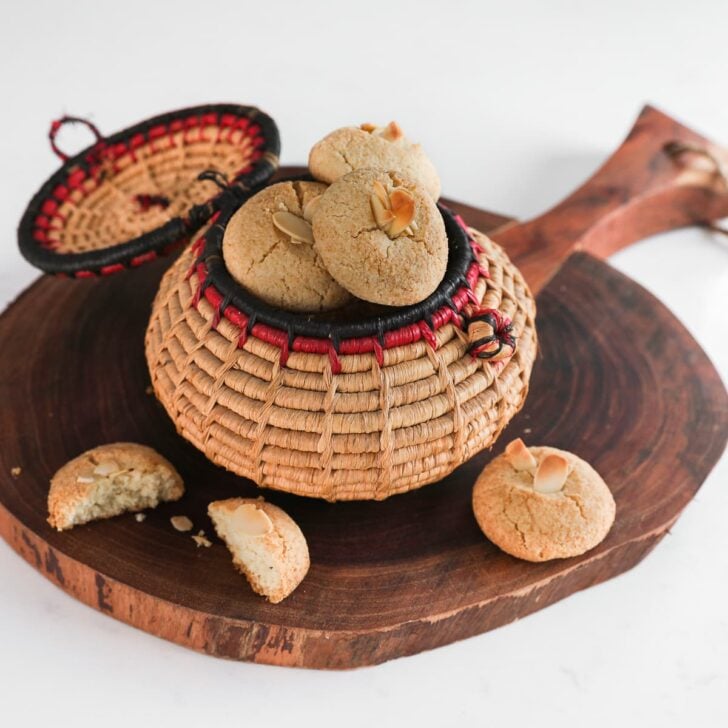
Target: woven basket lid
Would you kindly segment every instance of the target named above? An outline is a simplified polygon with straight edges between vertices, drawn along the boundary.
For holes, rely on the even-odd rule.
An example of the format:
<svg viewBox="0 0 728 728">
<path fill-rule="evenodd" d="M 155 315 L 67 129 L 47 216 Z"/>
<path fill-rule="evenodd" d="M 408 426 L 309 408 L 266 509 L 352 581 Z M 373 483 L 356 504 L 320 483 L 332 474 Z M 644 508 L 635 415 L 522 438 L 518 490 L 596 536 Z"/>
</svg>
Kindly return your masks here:
<svg viewBox="0 0 728 728">
<path fill-rule="evenodd" d="M 154 303 L 146 337 L 146 356 L 155 393 L 175 423 L 178 432 L 214 462 L 265 487 L 331 500 L 381 499 L 438 481 L 475 453 L 491 445 L 524 402 L 536 350 L 535 302 L 521 275 L 500 247 L 441 206 L 450 246 L 447 273 L 437 290 L 426 300 L 413 306 L 372 311 L 367 308 L 327 314 L 297 314 L 270 307 L 236 284 L 225 267 L 220 248 L 225 228 L 235 208 L 223 209 L 164 275 Z"/>
<path fill-rule="evenodd" d="M 240 202 L 269 179 L 277 168 L 281 142 L 274 120 L 255 107 L 223 103 L 187 108 L 156 116 L 105 138 L 91 122 L 75 117 L 64 117 L 52 124 L 49 136 L 52 148 L 64 163 L 45 183 L 29 203 L 17 230 L 20 251 L 30 263 L 48 273 L 79 277 L 109 274 L 145 263 L 183 243 L 228 202 Z M 55 140 L 60 129 L 68 123 L 84 123 L 96 138 L 92 145 L 70 158 L 59 149 Z"/>
</svg>

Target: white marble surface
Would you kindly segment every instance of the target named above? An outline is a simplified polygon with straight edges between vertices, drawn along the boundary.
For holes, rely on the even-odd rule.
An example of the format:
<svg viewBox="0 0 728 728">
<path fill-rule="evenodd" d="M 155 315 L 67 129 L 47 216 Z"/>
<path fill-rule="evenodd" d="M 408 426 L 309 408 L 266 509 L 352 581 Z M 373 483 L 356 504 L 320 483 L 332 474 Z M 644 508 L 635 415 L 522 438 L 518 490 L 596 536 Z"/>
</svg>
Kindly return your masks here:
<svg viewBox="0 0 728 728">
<path fill-rule="evenodd" d="M 330 128 L 347 123 L 394 118 L 424 143 L 441 170 L 446 195 L 525 218 L 543 210 L 581 182 L 619 141 L 647 99 L 728 144 L 728 106 L 725 101 L 728 7 L 722 0 L 682 2 L 492 2 L 404 3 L 376 0 L 355 3 L 117 2 L 8 2 L 0 26 L 0 86 L 3 98 L 0 145 L 3 174 L 0 221 L 5 247 L 0 273 L 0 304 L 4 305 L 36 276 L 15 251 L 14 227 L 31 193 L 56 166 L 45 139 L 50 119 L 66 112 L 89 116 L 106 131 L 168 108 L 218 99 L 255 103 L 272 112 L 282 130 L 284 162 L 304 161 L 308 146 Z M 186 651 L 104 617 L 65 596 L 0 543 L 0 724 L 11 726 L 61 724 L 117 726 L 158 721 L 171 725 L 374 725 L 703 726 L 728 725 L 728 610 L 728 462 L 724 458 L 668 537 L 634 571 L 500 630 L 422 655 L 348 673 L 297 671 L 219 661 Z M 653 238 L 616 256 L 611 262 L 657 294 L 691 329 L 725 376 L 728 371 L 728 248 L 714 237 L 693 229 Z"/>
</svg>

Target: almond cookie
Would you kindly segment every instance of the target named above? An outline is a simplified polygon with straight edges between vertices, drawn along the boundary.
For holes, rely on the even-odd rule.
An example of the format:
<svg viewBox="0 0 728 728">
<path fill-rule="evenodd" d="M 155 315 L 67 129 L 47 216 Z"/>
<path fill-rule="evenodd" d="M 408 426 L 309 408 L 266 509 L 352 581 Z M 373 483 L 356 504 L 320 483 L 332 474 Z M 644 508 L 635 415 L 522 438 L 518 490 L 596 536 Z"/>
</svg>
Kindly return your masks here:
<svg viewBox="0 0 728 728">
<path fill-rule="evenodd" d="M 267 597 L 271 603 L 278 603 L 291 594 L 304 578 L 310 566 L 309 552 L 305 538 L 297 524 L 281 509 L 260 499 L 233 498 L 209 503 L 208 513 L 220 538 L 225 542 L 233 557 L 234 564 L 245 576 L 255 592 Z"/>
<path fill-rule="evenodd" d="M 48 522 L 59 531 L 94 520 L 108 518 L 127 512 L 156 507 L 160 502 L 178 500 L 185 493 L 182 479 L 173 466 L 163 457 L 151 448 L 133 443 L 114 443 L 100 446 L 86 452 L 65 464 L 52 478 L 48 500 L 49 515 Z"/>
<path fill-rule="evenodd" d="M 309 167 L 312 175 L 317 179 L 330 183 L 353 171 L 364 168 L 375 168 L 398 171 L 405 177 L 420 183 L 434 200 L 439 199 L 441 187 L 440 181 L 434 166 L 419 144 L 414 144 L 405 138 L 397 122 L 391 122 L 385 127 L 377 127 L 371 124 L 363 124 L 359 127 L 345 127 L 332 132 L 314 145 L 309 154 Z"/>
<path fill-rule="evenodd" d="M 267 187 L 249 199 L 229 220 L 223 239 L 223 259 L 230 274 L 239 284 L 268 304 L 295 312 L 317 312 L 335 309 L 349 301 L 351 297 L 332 277 L 324 266 L 313 244 L 310 217 L 326 185 L 315 182 L 281 182 Z"/>
<path fill-rule="evenodd" d="M 593 548 L 605 538 L 614 521 L 616 508 L 612 494 L 600 475 L 587 463 L 572 453 L 549 447 L 527 447 L 518 439 L 508 444 L 505 452 L 487 465 L 479 477 L 473 491 L 473 508 L 476 519 L 485 536 L 507 553 L 525 560 L 537 562 L 580 555 Z"/>
<path fill-rule="evenodd" d="M 397 172 L 387 172 L 375 169 L 361 169 L 346 175 L 331 185 L 321 197 L 313 216 L 313 230 L 316 247 L 326 267 L 337 282 L 357 297 L 370 302 L 393 306 L 409 305 L 422 301 L 436 289 L 445 274 L 448 255 L 448 240 L 442 216 L 432 199 L 418 183 L 406 179 Z"/>
</svg>

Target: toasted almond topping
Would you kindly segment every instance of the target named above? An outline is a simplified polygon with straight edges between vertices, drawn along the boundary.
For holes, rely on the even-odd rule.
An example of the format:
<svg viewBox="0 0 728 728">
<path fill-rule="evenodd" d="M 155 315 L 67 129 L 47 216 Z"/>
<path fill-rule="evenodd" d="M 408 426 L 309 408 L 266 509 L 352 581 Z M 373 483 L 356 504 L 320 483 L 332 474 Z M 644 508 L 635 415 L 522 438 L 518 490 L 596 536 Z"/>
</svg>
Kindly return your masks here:
<svg viewBox="0 0 728 728">
<path fill-rule="evenodd" d="M 517 471 L 527 471 L 534 472 L 537 466 L 537 461 L 521 438 L 517 438 L 509 443 L 505 449 L 505 456 L 511 466 Z"/>
<path fill-rule="evenodd" d="M 116 461 L 105 461 L 98 464 L 94 469 L 93 474 L 101 476 L 108 476 L 116 473 L 122 470 Z"/>
<path fill-rule="evenodd" d="M 274 213 L 272 217 L 273 222 L 276 227 L 291 238 L 292 243 L 304 243 L 313 244 L 314 240 L 311 224 L 302 218 L 286 210 Z"/>
<path fill-rule="evenodd" d="M 378 127 L 374 124 L 368 122 L 366 123 L 362 123 L 359 128 L 369 133 L 372 133 L 376 131 Z"/>
<path fill-rule="evenodd" d="M 186 516 L 180 515 L 170 517 L 170 521 L 172 525 L 177 531 L 184 532 L 190 531 L 193 527 L 193 522 Z"/>
<path fill-rule="evenodd" d="M 394 219 L 388 232 L 392 238 L 396 237 L 406 230 L 414 219 L 415 211 L 415 201 L 412 193 L 403 188 L 395 188 L 390 195 L 391 208 L 394 214 Z"/>
<path fill-rule="evenodd" d="M 380 133 L 381 137 L 391 142 L 397 141 L 403 138 L 404 136 L 402 129 L 396 121 L 391 121 Z"/>
<path fill-rule="evenodd" d="M 389 194 L 386 188 L 378 179 L 373 182 L 373 189 L 374 193 L 381 202 L 385 208 L 389 208 L 390 206 Z"/>
<path fill-rule="evenodd" d="M 385 230 L 394 219 L 394 214 L 380 198 L 376 193 L 372 193 L 370 200 L 373 214 L 378 227 Z"/>
<path fill-rule="evenodd" d="M 76 482 L 83 484 L 90 484 L 95 482 L 94 478 L 89 476 L 78 476 L 77 475 Z"/>
<path fill-rule="evenodd" d="M 540 463 L 534 477 L 534 490 L 543 493 L 554 493 L 560 491 L 565 483 L 568 472 L 568 461 L 563 457 L 559 455 L 547 455 Z"/>
<path fill-rule="evenodd" d="M 317 195 L 312 198 L 304 205 L 302 214 L 305 221 L 310 223 L 321 198 L 321 195 Z"/>
<path fill-rule="evenodd" d="M 273 525 L 268 515 L 262 510 L 257 508 L 255 504 L 247 503 L 238 507 L 235 511 L 232 517 L 236 529 L 249 536 L 258 536 L 270 533 L 273 529 Z"/>
<path fill-rule="evenodd" d="M 396 237 L 409 229 L 414 220 L 415 210 L 415 199 L 410 191 L 399 186 L 389 193 L 381 182 L 376 179 L 373 185 L 373 191 L 370 199 L 373 215 L 378 226 L 392 238 Z"/>
</svg>

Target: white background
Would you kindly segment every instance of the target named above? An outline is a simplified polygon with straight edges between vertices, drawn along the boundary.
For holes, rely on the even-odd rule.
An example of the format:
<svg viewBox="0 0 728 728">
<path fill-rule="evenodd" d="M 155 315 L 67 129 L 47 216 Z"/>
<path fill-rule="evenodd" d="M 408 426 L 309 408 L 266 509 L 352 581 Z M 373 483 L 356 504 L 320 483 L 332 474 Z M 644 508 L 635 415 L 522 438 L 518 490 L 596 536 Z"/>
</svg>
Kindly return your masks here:
<svg viewBox="0 0 728 728">
<path fill-rule="evenodd" d="M 57 165 L 45 141 L 49 121 L 65 112 L 89 116 L 107 133 L 166 109 L 210 101 L 255 103 L 273 114 L 282 132 L 284 163 L 303 162 L 309 146 L 327 131 L 344 124 L 397 119 L 412 136 L 421 140 L 440 169 L 445 195 L 524 218 L 544 210 L 585 179 L 622 138 L 642 104 L 647 100 L 728 144 L 728 5 L 724 1 L 656 2 L 418 2 L 362 0 L 353 3 L 249 2 L 15 2 L 5 0 L 0 27 L 0 164 L 2 170 L 0 304 L 8 302 L 36 275 L 15 250 L 15 226 L 29 197 Z M 500 630 L 422 655 L 348 673 L 300 671 L 225 662 L 188 652 L 104 617 L 65 596 L 0 542 L 0 724 L 7 726 L 54 724 L 163 725 L 346 725 L 728 726 L 728 527 L 728 463 L 724 458 L 673 530 L 646 561 L 628 574 Z M 614 257 L 612 263 L 654 292 L 688 325 L 724 374 L 728 371 L 728 247 L 715 237 L 694 228 L 652 239 Z"/>
</svg>

